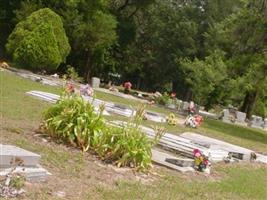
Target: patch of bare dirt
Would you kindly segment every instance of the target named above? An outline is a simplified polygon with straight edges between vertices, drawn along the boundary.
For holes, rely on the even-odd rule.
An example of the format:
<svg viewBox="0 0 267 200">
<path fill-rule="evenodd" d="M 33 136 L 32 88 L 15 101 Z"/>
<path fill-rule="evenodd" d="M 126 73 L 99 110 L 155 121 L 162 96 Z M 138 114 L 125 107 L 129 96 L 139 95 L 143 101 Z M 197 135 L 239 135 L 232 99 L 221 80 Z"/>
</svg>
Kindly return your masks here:
<svg viewBox="0 0 267 200">
<path fill-rule="evenodd" d="M 26 194 L 25 199 L 55 199 L 59 198 L 70 199 L 84 199 L 86 195 L 90 191 L 95 191 L 98 186 L 112 189 L 112 188 L 117 187 L 117 183 L 120 181 L 141 182 L 143 184 L 150 184 L 160 177 L 156 172 L 158 168 L 154 169 L 153 168 L 149 174 L 138 173 L 129 168 L 119 168 L 113 165 L 104 163 L 96 156 L 90 153 L 84 153 L 83 155 L 79 149 L 56 143 L 46 136 L 38 132 L 38 124 L 31 124 L 29 125 L 27 121 L 19 121 L 5 120 L 5 123 L 0 125 L 1 129 L 0 142 L 6 144 L 11 144 L 16 145 L 39 154 L 41 155 L 41 165 L 51 173 L 52 175 L 47 178 L 46 182 L 40 183 L 30 183 L 26 184 Z M 58 197 L 61 195 L 65 197 Z"/>
</svg>

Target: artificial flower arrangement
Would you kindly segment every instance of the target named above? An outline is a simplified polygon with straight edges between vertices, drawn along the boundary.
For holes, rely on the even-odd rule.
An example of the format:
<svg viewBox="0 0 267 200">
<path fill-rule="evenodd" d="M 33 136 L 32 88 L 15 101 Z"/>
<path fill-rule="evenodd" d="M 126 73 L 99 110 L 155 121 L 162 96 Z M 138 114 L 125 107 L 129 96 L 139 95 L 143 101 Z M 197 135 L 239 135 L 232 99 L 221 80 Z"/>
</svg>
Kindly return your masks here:
<svg viewBox="0 0 267 200">
<path fill-rule="evenodd" d="M 177 125 L 178 121 L 178 118 L 172 113 L 168 115 L 170 116 L 167 117 L 167 122 L 169 125 L 173 125 L 173 126 Z"/>
<path fill-rule="evenodd" d="M 198 149 L 194 149 L 193 153 L 194 157 L 194 168 L 198 171 L 203 172 L 210 173 L 210 172 L 211 162 L 210 164 L 208 156 L 205 155 L 201 153 L 202 152 Z"/>
</svg>

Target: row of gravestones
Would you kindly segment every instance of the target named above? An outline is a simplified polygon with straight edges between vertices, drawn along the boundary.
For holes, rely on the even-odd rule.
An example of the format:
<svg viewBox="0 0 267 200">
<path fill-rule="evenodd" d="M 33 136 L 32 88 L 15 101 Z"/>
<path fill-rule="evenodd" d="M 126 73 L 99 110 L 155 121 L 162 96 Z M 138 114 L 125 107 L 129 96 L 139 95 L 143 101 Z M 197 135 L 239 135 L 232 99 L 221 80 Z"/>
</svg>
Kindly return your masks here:
<svg viewBox="0 0 267 200">
<path fill-rule="evenodd" d="M 186 112 L 188 111 L 189 103 L 185 101 L 184 103 L 182 100 L 177 100 L 177 103 L 175 104 L 171 103 L 166 105 L 167 107 L 171 109 L 175 109 L 182 112 Z"/>
<path fill-rule="evenodd" d="M 190 102 L 183 101 L 178 99 L 176 104 L 171 104 L 167 105 L 167 107 L 173 109 L 177 110 L 182 113 L 186 114 L 188 113 L 189 103 Z M 199 105 L 195 104 L 195 107 L 196 113 L 199 113 L 200 107 Z"/>
<path fill-rule="evenodd" d="M 247 125 L 246 120 L 246 113 L 245 113 L 238 111 L 233 111 L 228 109 L 224 109 L 223 112 L 222 122 L 223 121 L 229 123 L 233 123 L 241 125 Z M 263 119 L 263 118 L 258 116 L 252 115 L 250 122 L 249 121 L 248 125 L 255 128 L 260 128 L 267 129 L 267 118 Z"/>
</svg>

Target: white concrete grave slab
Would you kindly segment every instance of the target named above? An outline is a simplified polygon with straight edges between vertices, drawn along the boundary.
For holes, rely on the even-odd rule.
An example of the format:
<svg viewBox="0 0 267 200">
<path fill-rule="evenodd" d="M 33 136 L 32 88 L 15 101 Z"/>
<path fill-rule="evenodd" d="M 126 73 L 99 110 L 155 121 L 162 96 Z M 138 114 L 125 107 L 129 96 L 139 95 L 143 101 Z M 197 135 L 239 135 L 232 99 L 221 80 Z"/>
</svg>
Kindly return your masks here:
<svg viewBox="0 0 267 200">
<path fill-rule="evenodd" d="M 21 166 L 14 168 L 13 167 L 7 168 L 0 168 L 0 176 L 5 176 L 11 173 L 17 173 L 23 175 L 26 179 L 27 181 L 32 182 L 42 182 L 46 180 L 47 176 L 52 175 L 51 173 L 50 173 L 45 169 L 39 165 L 37 165 L 33 167 L 21 167 Z"/>
<path fill-rule="evenodd" d="M 154 112 L 148 111 L 146 111 L 145 117 L 149 120 L 156 122 L 160 122 L 165 123 L 166 121 L 166 117 Z"/>
<path fill-rule="evenodd" d="M 193 172 L 195 171 L 193 167 L 189 166 L 185 166 L 185 167 L 177 165 L 177 164 L 180 161 L 184 159 L 180 159 L 167 153 L 162 152 L 155 149 L 152 149 L 152 161 L 159 164 L 172 169 L 179 171 L 183 173 L 188 172 Z M 189 162 L 193 162 L 193 160 L 188 160 L 190 159 L 186 160 Z M 167 160 L 172 160 L 173 162 L 172 164 L 170 161 Z M 176 163 L 174 161 L 178 162 L 177 163 Z M 189 163 L 188 165 L 190 165 Z"/>
<path fill-rule="evenodd" d="M 180 135 L 180 136 L 191 141 L 196 144 L 209 146 L 210 152 L 213 152 L 215 149 L 218 153 L 218 149 L 219 150 L 230 153 L 230 152 L 235 153 L 243 154 L 242 159 L 243 160 L 249 161 L 250 159 L 251 154 L 253 151 L 249 149 L 235 145 L 219 140 L 205 136 L 190 132 L 186 132 Z M 265 156 L 261 154 L 256 153 L 257 157 L 256 161 L 261 162 L 267 164 L 267 156 Z"/>
<path fill-rule="evenodd" d="M 222 161 L 228 156 L 228 152 L 223 150 L 217 149 L 210 150 L 209 148 L 201 144 L 198 144 L 194 143 L 190 140 L 170 133 L 165 133 L 159 141 L 159 145 L 163 147 L 164 149 L 172 151 L 185 156 L 189 158 L 193 158 L 193 153 L 194 149 L 198 149 L 203 153 L 206 155 L 209 155 L 211 163 L 212 162 L 217 162 Z M 150 138 L 154 138 L 156 134 L 154 130 L 150 128 L 144 126 L 140 126 L 141 130 Z M 112 123 L 120 126 L 124 126 L 127 122 L 119 121 L 112 121 Z"/>
<path fill-rule="evenodd" d="M 35 166 L 39 163 L 40 157 L 40 155 L 36 154 L 18 147 L 10 145 L 6 145 L 0 144 L 0 168 L 8 167 L 21 166 Z"/>
</svg>

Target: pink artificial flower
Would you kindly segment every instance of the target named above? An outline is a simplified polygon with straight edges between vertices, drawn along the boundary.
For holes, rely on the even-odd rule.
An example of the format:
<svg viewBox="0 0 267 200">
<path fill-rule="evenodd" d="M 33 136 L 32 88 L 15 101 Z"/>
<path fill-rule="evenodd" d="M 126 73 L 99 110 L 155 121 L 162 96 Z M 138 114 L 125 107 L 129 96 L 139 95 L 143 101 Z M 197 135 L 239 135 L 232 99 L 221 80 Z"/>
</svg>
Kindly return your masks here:
<svg viewBox="0 0 267 200">
<path fill-rule="evenodd" d="M 199 149 L 194 149 L 193 154 L 196 158 L 197 157 L 201 156 L 201 153 Z"/>
<path fill-rule="evenodd" d="M 131 89 L 132 85 L 129 81 L 124 83 L 124 88 L 127 89 Z"/>
</svg>

